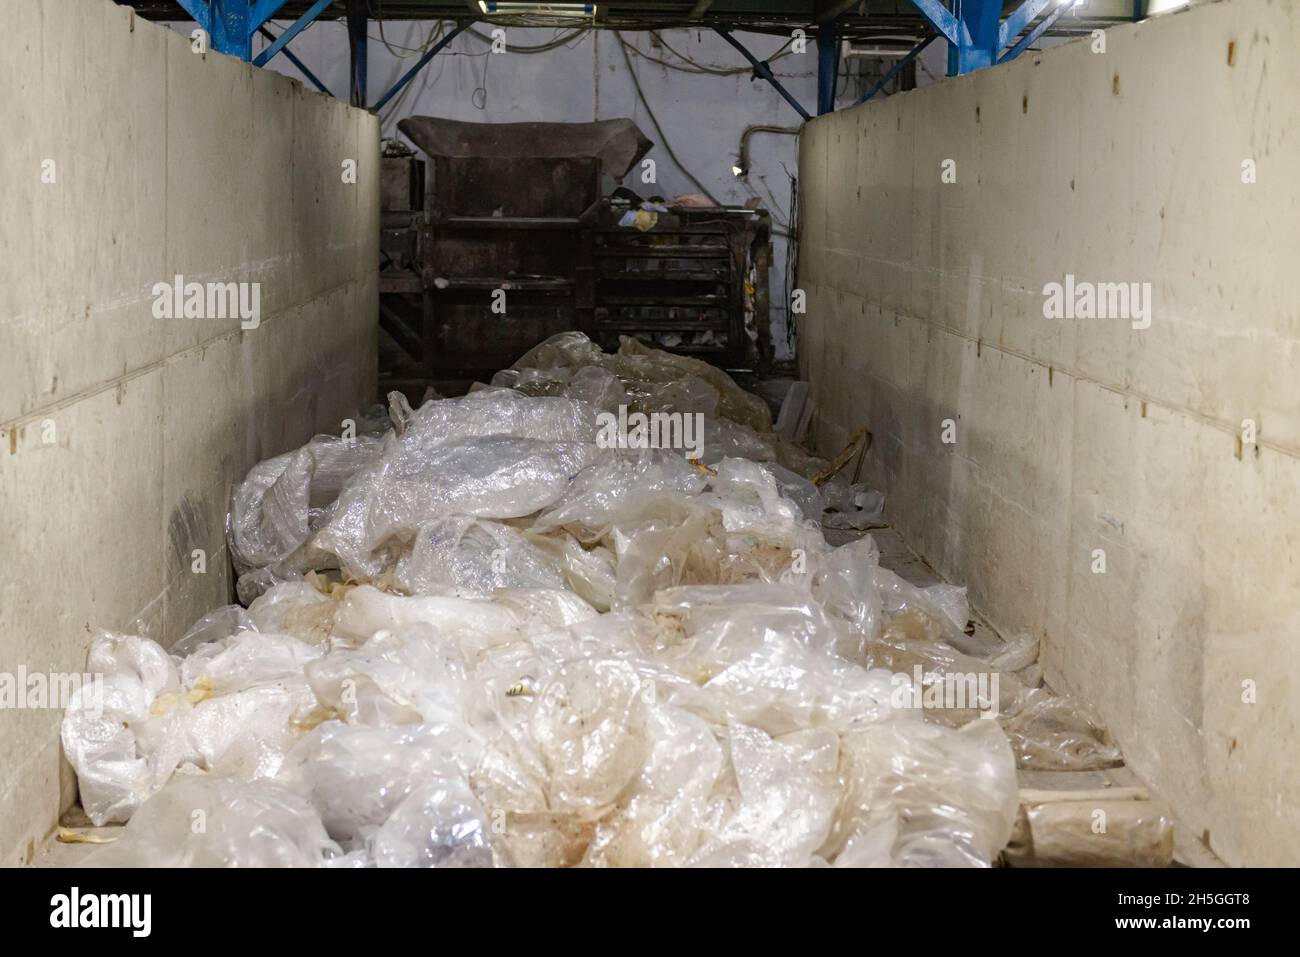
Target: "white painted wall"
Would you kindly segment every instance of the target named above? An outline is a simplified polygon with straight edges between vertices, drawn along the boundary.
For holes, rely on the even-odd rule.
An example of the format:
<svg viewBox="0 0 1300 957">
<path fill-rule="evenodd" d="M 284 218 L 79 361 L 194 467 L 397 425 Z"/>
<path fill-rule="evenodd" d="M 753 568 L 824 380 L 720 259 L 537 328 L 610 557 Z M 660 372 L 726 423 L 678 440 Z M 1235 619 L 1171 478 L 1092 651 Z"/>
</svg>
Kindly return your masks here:
<svg viewBox="0 0 1300 957">
<path fill-rule="evenodd" d="M 1040 635 L 1050 683 L 1094 701 L 1123 746 L 1128 761 L 1227 862 L 1300 865 L 1300 563 L 1300 416 L 1295 399 L 1300 373 L 1300 6 L 1273 0 L 1228 0 L 1108 32 L 1104 54 L 1083 41 L 814 121 L 802 137 L 803 273 L 811 305 L 800 329 L 800 359 L 821 409 L 814 429 L 822 450 L 835 449 L 862 424 L 876 434 L 866 477 L 887 492 L 887 516 L 946 577 L 969 585 L 972 602 L 1004 631 Z M 1150 282 L 1155 302 L 1149 329 L 1124 320 L 1045 319 L 1043 286 L 1068 274 L 1093 282 Z M 1247 417 L 1258 424 L 1258 444 L 1243 445 L 1240 432 Z M 940 442 L 945 418 L 956 422 L 956 444 Z M 956 183 L 940 181 L 945 159 L 956 161 Z M 1094 574 L 1095 549 L 1106 551 L 1106 572 Z M 1257 183 L 1241 179 L 1248 158 L 1257 165 Z"/>
<path fill-rule="evenodd" d="M 0 673 L 80 673 L 96 630 L 128 630 L 170 642 L 231 594 L 223 530 L 230 489 L 254 462 L 301 444 L 373 400 L 375 390 L 378 226 L 377 122 L 367 114 L 225 56 L 194 56 L 184 38 L 104 0 L 34 0 L 6 5 L 6 55 L 0 59 L 0 183 L 0 564 Z M 0 709 L 0 866 L 25 862 L 76 792 L 70 771 L 59 759 L 60 707 Z M 154 319 L 152 287 L 180 273 L 188 280 L 261 283 L 261 324 L 244 331 L 237 319 Z M 343 184 L 340 163 L 359 159 L 357 184 Z M 206 572 L 194 574 L 193 549 L 206 552 Z"/>
</svg>

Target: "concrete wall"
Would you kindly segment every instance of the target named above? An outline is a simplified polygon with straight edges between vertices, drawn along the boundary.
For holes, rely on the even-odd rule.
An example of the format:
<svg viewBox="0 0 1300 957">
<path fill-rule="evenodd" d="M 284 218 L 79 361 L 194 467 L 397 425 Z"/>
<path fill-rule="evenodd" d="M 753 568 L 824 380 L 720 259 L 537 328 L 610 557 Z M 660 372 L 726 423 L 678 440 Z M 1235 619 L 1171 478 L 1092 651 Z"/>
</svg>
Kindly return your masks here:
<svg viewBox="0 0 1300 957">
<path fill-rule="evenodd" d="M 1300 643 L 1300 409 L 1300 181 L 1295 174 L 1300 131 L 1300 6 L 1275 0 L 1233 0 L 1108 31 L 1104 54 L 1082 40 L 1002 66 L 816 120 L 805 129 L 800 163 L 804 214 L 801 283 L 810 294 L 798 348 L 820 408 L 814 431 L 822 450 L 835 449 L 861 424 L 876 436 L 865 477 L 887 491 L 889 519 L 945 576 L 969 585 L 972 602 L 1001 629 L 1039 634 L 1050 684 L 1094 701 L 1125 749 L 1128 761 L 1225 860 L 1238 864 L 1300 864 Z M 1068 274 L 1090 282 L 1149 281 L 1155 303 L 1149 329 L 1123 319 L 1045 319 L 1044 286 Z M 1258 423 L 1257 444 L 1242 443 L 1242 422 Z M 945 159 L 956 161 L 956 183 L 940 181 Z M 1254 160 L 1258 182 L 1243 183 L 1244 160 Z M 955 444 L 942 442 L 943 420 L 955 422 Z M 1105 573 L 1094 572 L 1096 549 L 1105 551 Z"/>
<path fill-rule="evenodd" d="M 195 55 L 183 37 L 104 0 L 6 3 L 6 54 L 1 58 L 0 243 L 0 634 L 0 672 L 80 672 L 94 630 L 136 627 L 169 641 L 231 593 L 223 524 L 230 489 L 253 462 L 296 446 L 372 401 L 375 387 L 378 223 L 376 119 L 279 76 L 217 54 Z M 25 861 L 74 793 L 58 745 L 59 710 L 0 710 L 0 864 Z M 179 273 L 188 280 L 260 282 L 260 327 L 242 330 L 238 320 L 154 319 L 152 286 Z M 357 184 L 342 183 L 341 163 L 358 160 Z M 192 573 L 192 550 L 207 553 L 206 574 Z"/>
</svg>

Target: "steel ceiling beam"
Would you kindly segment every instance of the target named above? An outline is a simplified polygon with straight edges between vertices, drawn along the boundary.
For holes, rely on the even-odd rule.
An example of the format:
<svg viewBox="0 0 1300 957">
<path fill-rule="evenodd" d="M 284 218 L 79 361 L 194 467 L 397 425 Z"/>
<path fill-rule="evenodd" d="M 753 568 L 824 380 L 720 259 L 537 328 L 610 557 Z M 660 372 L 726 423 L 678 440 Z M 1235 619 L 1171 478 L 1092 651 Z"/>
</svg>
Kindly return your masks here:
<svg viewBox="0 0 1300 957">
<path fill-rule="evenodd" d="M 714 26 L 715 31 L 725 40 L 745 57 L 752 65 L 755 76 L 764 80 L 774 87 L 779 94 L 806 120 L 811 119 L 810 115 L 784 86 L 777 79 L 766 62 L 759 60 L 724 28 Z"/>
<path fill-rule="evenodd" d="M 331 92 L 299 58 L 290 50 L 286 48 L 282 51 L 285 56 L 303 75 L 309 81 L 322 93 L 332 96 Z M 263 26 L 258 28 L 258 32 L 267 39 L 273 42 L 278 38 Z"/>
<path fill-rule="evenodd" d="M 1062 2 L 1032 30 L 1028 33 L 998 59 L 998 63 L 1007 62 L 1016 58 L 1050 29 L 1072 4 L 1068 2 Z"/>
<path fill-rule="evenodd" d="M 288 43 L 315 20 L 335 0 L 318 0 L 300 17 L 284 30 L 276 41 L 264 50 L 251 62 L 260 67 L 276 56 Z M 238 0 L 228 0 L 228 2 L 238 2 Z"/>
<path fill-rule="evenodd" d="M 427 51 L 406 74 L 401 77 L 380 99 L 371 110 L 376 113 L 384 106 L 417 74 L 430 62 L 435 55 L 443 49 L 457 36 L 472 25 L 475 21 L 467 19 L 459 22 L 454 29 L 444 36 Z"/>
</svg>

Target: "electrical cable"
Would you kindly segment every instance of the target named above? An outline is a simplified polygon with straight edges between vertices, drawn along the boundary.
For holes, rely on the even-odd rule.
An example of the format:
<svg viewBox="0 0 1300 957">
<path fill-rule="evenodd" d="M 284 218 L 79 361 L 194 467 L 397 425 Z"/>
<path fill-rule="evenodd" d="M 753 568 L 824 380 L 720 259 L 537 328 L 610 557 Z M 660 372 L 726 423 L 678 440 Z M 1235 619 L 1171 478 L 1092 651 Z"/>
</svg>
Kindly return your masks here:
<svg viewBox="0 0 1300 957">
<path fill-rule="evenodd" d="M 489 55 L 484 59 L 482 79 L 480 86 L 471 92 L 471 104 L 480 111 L 484 111 L 486 107 L 488 97 L 487 84 L 487 76 L 489 65 L 491 61 L 490 50 Z M 481 103 L 478 95 L 481 91 Z"/>
<path fill-rule="evenodd" d="M 640 57 L 670 69 L 682 72 L 729 76 L 745 74 L 752 72 L 752 67 L 720 67 L 701 63 L 679 52 L 664 39 L 659 31 L 648 31 L 657 43 L 689 66 L 684 66 L 661 59 L 644 52 L 634 45 L 631 46 L 632 51 Z M 793 55 L 793 51 L 786 51 L 786 47 L 794 40 L 790 38 L 763 62 L 771 63 L 786 56 Z"/>
<path fill-rule="evenodd" d="M 687 168 L 674 151 L 644 93 L 628 53 L 628 48 L 637 49 L 625 40 L 620 31 L 610 31 L 615 34 L 639 100 L 659 137 L 658 143 L 681 173 L 689 179 L 703 195 L 719 206 L 725 205 Z M 774 235 L 789 236 L 790 225 L 771 211 L 778 206 L 770 189 L 767 189 L 769 214 L 775 225 L 772 231 Z M 762 202 L 767 202 L 748 182 L 742 182 L 743 186 L 750 195 Z M 767 182 L 763 180 L 765 189 Z"/>
<path fill-rule="evenodd" d="M 588 27 L 580 27 L 572 30 L 567 36 L 555 38 L 545 43 L 536 45 L 512 45 L 507 42 L 505 48 L 507 52 L 514 53 L 530 54 L 548 52 L 561 46 L 565 46 L 571 40 L 590 32 L 594 28 Z M 465 32 L 490 46 L 495 42 L 493 37 L 484 35 L 471 26 Z"/>
<path fill-rule="evenodd" d="M 638 97 L 659 137 L 659 144 L 677 167 L 701 192 L 717 206 L 723 205 L 683 164 L 672 149 L 660 124 L 645 96 L 627 50 L 627 44 L 620 31 L 613 31 L 620 44 L 620 49 Z"/>
</svg>

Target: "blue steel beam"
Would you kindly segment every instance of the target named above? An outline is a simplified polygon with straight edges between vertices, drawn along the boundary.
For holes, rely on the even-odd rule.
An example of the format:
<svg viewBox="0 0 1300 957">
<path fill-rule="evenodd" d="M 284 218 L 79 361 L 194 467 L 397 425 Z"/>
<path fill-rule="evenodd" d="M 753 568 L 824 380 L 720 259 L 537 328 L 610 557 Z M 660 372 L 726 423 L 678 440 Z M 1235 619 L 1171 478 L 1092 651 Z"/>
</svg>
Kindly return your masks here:
<svg viewBox="0 0 1300 957">
<path fill-rule="evenodd" d="M 771 84 L 784 99 L 806 120 L 812 119 L 810 115 L 777 79 L 766 62 L 759 60 L 728 32 L 724 28 L 714 26 L 715 31 L 743 55 L 752 64 L 755 75 Z"/>
<path fill-rule="evenodd" d="M 367 99 L 367 31 L 368 13 L 367 0 L 347 0 L 346 20 L 350 52 L 350 69 L 349 102 L 354 106 L 365 108 Z"/>
<path fill-rule="evenodd" d="M 961 25 L 956 17 L 938 0 L 912 0 L 913 4 L 930 23 L 937 30 L 952 44 L 960 43 L 962 39 Z"/>
<path fill-rule="evenodd" d="M 250 20 L 255 28 L 259 28 L 272 18 L 288 0 L 249 0 L 250 12 Z"/>
<path fill-rule="evenodd" d="M 295 37 L 332 4 L 335 0 L 318 0 L 302 16 L 283 31 L 278 39 L 258 55 L 253 61 L 254 65 L 261 67 L 275 56 Z"/>
<path fill-rule="evenodd" d="M 839 22 L 837 19 L 819 25 L 817 34 L 818 62 L 818 114 L 823 115 L 833 111 L 840 61 Z"/>
<path fill-rule="evenodd" d="M 282 51 L 286 57 L 320 92 L 332 96 L 331 92 L 292 51 L 286 48 Z M 278 38 L 263 26 L 258 28 L 258 32 L 269 40 L 273 42 Z"/>
<path fill-rule="evenodd" d="M 948 75 L 960 75 L 1001 62 L 1009 57 L 999 58 L 999 53 L 1018 36 L 1045 10 L 1056 3 L 1058 8 L 1043 22 L 1050 20 L 1046 28 L 1040 24 L 1033 36 L 1035 40 L 1058 19 L 1062 10 L 1071 7 L 1074 0 L 1025 0 L 1005 20 L 1000 22 L 1002 0 L 950 0 L 951 10 L 940 0 L 910 0 L 948 43 Z"/>
<path fill-rule="evenodd" d="M 205 26 L 211 39 L 212 48 L 219 52 L 235 56 L 246 61 L 251 58 L 251 41 L 253 29 L 250 19 L 250 8 L 246 0 L 208 0 L 208 20 Z"/>
<path fill-rule="evenodd" d="M 1069 0 L 1064 0 L 1032 30 L 1023 37 L 1009 50 L 998 59 L 998 63 L 1007 62 L 1017 57 L 1048 30 L 1073 4 Z"/>
<path fill-rule="evenodd" d="M 872 98 L 883 89 L 886 84 L 896 76 L 927 47 L 938 38 L 938 34 L 934 34 L 920 42 L 902 58 L 869 90 L 856 103 L 860 104 Z"/>
<path fill-rule="evenodd" d="M 402 76 L 380 99 L 372 108 L 372 112 L 377 112 L 397 93 L 439 52 L 444 48 L 457 36 L 476 22 L 472 19 L 458 22 L 455 28 L 443 37 L 426 52 L 407 73 Z"/>
<path fill-rule="evenodd" d="M 948 75 L 953 76 L 964 74 L 977 69 L 993 65 L 1001 48 L 999 44 L 999 18 L 1001 10 L 1001 0 L 953 0 L 956 14 L 961 26 L 961 39 L 959 43 L 949 45 L 948 56 Z"/>
<path fill-rule="evenodd" d="M 1026 0 L 1000 25 L 998 39 L 999 49 L 1004 48 L 1023 32 L 1039 14 L 1057 0 Z"/>
</svg>

